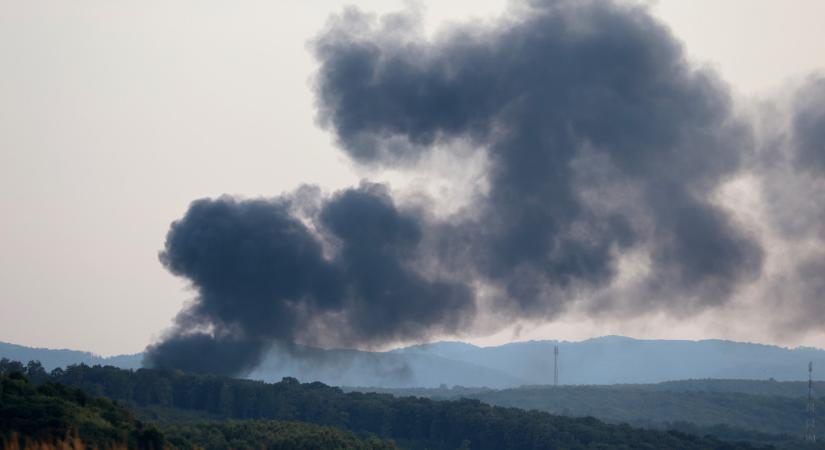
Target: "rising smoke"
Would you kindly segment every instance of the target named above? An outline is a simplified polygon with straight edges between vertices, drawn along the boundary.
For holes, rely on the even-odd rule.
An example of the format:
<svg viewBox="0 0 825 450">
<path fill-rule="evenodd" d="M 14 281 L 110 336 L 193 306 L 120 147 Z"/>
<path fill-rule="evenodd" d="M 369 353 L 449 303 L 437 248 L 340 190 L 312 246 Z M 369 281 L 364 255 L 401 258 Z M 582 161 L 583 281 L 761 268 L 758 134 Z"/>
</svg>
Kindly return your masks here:
<svg viewBox="0 0 825 450">
<path fill-rule="evenodd" d="M 718 189 L 744 170 L 762 171 L 750 125 L 734 116 L 728 91 L 712 72 L 688 65 L 680 44 L 645 8 L 603 1 L 524 1 L 496 23 L 457 25 L 430 39 L 414 13 L 375 18 L 351 9 L 334 19 L 313 45 L 320 65 L 316 81 L 319 120 L 354 162 L 377 170 L 426 171 L 423 161 L 436 152 L 482 155 L 485 161 L 484 188 L 448 218 L 432 214 L 426 207 L 402 205 L 384 185 L 366 183 L 328 196 L 285 195 L 271 200 L 206 199 L 194 202 L 185 216 L 171 227 L 160 261 L 173 273 L 189 280 L 198 295 L 176 318 L 175 325 L 160 342 L 148 348 L 146 365 L 231 374 L 252 370 L 272 344 L 333 342 L 345 346 L 372 345 L 466 332 L 480 313 L 497 313 L 503 318 L 553 318 L 584 298 L 592 312 L 630 315 L 644 309 L 683 316 L 728 303 L 741 286 L 760 278 L 766 253 L 760 241 L 715 200 Z M 799 101 L 791 128 L 793 156 L 785 166 L 802 167 L 819 181 L 825 175 L 822 102 Z M 633 293 L 620 300 L 612 292 Z"/>
<path fill-rule="evenodd" d="M 415 218 L 398 211 L 381 185 L 363 184 L 360 188 L 345 190 L 324 201 L 312 230 L 298 216 L 306 196 L 286 196 L 272 200 L 237 200 L 230 197 L 194 201 L 184 218 L 173 223 L 160 259 L 172 273 L 189 279 L 199 295 L 175 318 L 175 325 L 160 343 L 148 347 L 144 364 L 153 367 L 172 367 L 198 372 L 234 374 L 250 370 L 259 364 L 262 356 L 274 343 L 316 342 L 323 337 L 343 345 L 367 344 L 420 338 L 432 332 L 454 330 L 474 311 L 473 295 L 466 286 L 446 280 L 424 278 L 410 267 L 423 233 Z M 323 243 L 332 243 L 334 255 L 326 258 Z"/>
<path fill-rule="evenodd" d="M 769 110 L 780 109 L 780 113 L 773 112 L 763 121 L 771 125 L 760 140 L 762 144 L 753 171 L 760 181 L 762 197 L 764 201 L 763 221 L 770 228 L 764 239 L 773 254 L 773 266 L 758 284 L 758 295 L 750 300 L 768 310 L 782 312 L 764 315 L 769 329 L 779 338 L 794 338 L 812 330 L 825 330 L 825 253 L 825 77 L 813 76 L 801 85 L 784 109 L 771 104 Z"/>
<path fill-rule="evenodd" d="M 825 175 L 825 78 L 815 78 L 810 80 L 800 91 L 797 95 L 794 104 L 794 112 L 792 122 L 792 139 L 796 166 L 803 170 L 810 170 L 821 176 Z"/>
<path fill-rule="evenodd" d="M 440 243 L 463 247 L 446 253 L 466 256 L 453 264 L 504 289 L 507 305 L 528 314 L 556 314 L 569 297 L 550 295 L 554 287 L 607 286 L 616 276 L 619 255 L 633 248 L 644 248 L 651 269 L 641 299 L 656 298 L 654 308 L 690 310 L 724 302 L 741 282 L 759 275 L 762 253 L 757 241 L 732 223 L 727 213 L 711 201 L 714 190 L 741 167 L 742 149 L 749 147 L 749 130 L 732 117 L 728 93 L 712 73 L 691 68 L 674 38 L 642 8 L 602 2 L 525 2 L 522 13 L 491 27 L 464 25 L 429 41 L 420 33 L 414 16 L 394 17 L 378 22 L 351 10 L 336 20 L 318 41 L 317 54 L 322 64 L 318 78 L 320 121 L 335 133 L 342 148 L 358 163 L 395 168 L 413 168 L 422 155 L 460 140 L 467 141 L 490 160 L 487 178 L 490 190 L 471 207 L 473 217 L 450 227 Z M 596 183 L 614 199 L 601 205 L 592 201 Z"/>
</svg>

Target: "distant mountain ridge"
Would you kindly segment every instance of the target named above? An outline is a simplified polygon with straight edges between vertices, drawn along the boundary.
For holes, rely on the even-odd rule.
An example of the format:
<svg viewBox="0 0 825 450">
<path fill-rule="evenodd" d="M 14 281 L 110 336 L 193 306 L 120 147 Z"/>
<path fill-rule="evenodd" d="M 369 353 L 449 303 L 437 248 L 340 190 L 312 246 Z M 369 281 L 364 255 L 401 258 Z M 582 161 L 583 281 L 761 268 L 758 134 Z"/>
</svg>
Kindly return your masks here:
<svg viewBox="0 0 825 450">
<path fill-rule="evenodd" d="M 101 365 L 110 365 L 126 369 L 135 369 L 141 367 L 142 353 L 104 357 L 89 352 L 65 349 L 53 349 L 29 347 L 0 341 L 0 357 L 23 362 L 34 360 L 40 361 L 46 370 L 50 371 L 58 367 L 65 367 L 72 364 Z"/>
<path fill-rule="evenodd" d="M 289 376 L 305 381 L 319 381 L 332 385 L 394 388 L 452 386 L 504 388 L 525 385 L 551 384 L 553 371 L 553 346 L 559 345 L 559 375 L 561 384 L 587 385 L 595 384 L 647 383 L 689 379 L 775 379 L 781 381 L 799 381 L 807 378 L 807 362 L 813 361 L 815 370 L 825 371 L 825 350 L 813 348 L 785 348 L 777 346 L 717 340 L 688 341 L 682 340 L 642 340 L 618 336 L 606 336 L 577 342 L 561 341 L 527 341 L 488 347 L 481 347 L 461 342 L 439 342 L 409 346 L 385 352 L 297 347 L 289 349 L 273 349 L 258 368 L 248 374 L 248 378 L 273 381 Z M 140 368 L 142 354 L 116 356 L 105 358 L 84 351 L 37 349 L 0 342 L 0 357 L 22 361 L 39 360 L 47 370 L 76 363 L 111 365 L 128 369 Z"/>
<path fill-rule="evenodd" d="M 504 371 L 531 384 L 551 384 L 553 371 L 553 346 L 559 346 L 559 376 L 561 384 L 597 384 L 654 383 L 673 380 L 713 378 L 722 379 L 774 379 L 782 381 L 795 381 L 807 379 L 807 362 L 813 361 L 815 368 L 825 371 L 825 350 L 805 347 L 791 349 L 778 346 L 718 340 L 642 340 L 619 336 L 606 336 L 577 342 L 561 341 L 533 341 L 519 342 L 490 347 L 479 347 L 460 342 L 440 342 L 412 346 L 392 351 L 411 354 L 423 353 L 475 364 Z"/>
</svg>

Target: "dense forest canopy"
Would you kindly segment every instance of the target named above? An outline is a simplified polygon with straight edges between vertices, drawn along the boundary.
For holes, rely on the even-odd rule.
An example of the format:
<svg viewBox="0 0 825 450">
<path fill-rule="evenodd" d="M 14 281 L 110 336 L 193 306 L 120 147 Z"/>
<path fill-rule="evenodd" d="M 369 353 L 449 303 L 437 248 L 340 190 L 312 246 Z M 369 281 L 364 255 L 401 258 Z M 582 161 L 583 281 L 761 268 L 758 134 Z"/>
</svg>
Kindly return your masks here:
<svg viewBox="0 0 825 450">
<path fill-rule="evenodd" d="M 2 370 L 26 368 L 24 373 L 45 384 L 56 382 L 77 388 L 90 395 L 108 397 L 135 408 L 155 412 L 167 409 L 198 411 L 221 419 L 297 421 L 348 430 L 362 437 L 375 436 L 382 439 L 392 439 L 402 448 L 452 450 L 463 447 L 476 450 L 577 448 L 722 449 L 753 449 L 749 444 L 726 442 L 710 437 L 700 437 L 678 432 L 646 430 L 623 425 L 606 424 L 594 418 L 574 418 L 558 416 L 543 412 L 493 406 L 471 399 L 440 401 L 417 397 L 398 398 L 388 394 L 346 392 L 320 383 L 301 384 L 295 379 L 286 378 L 278 383 L 267 383 L 216 376 L 187 374 L 179 371 L 143 369 L 132 371 L 111 367 L 76 365 L 46 373 L 35 363 L 25 366 L 4 361 L 0 366 Z M 163 424 L 170 417 L 159 413 L 156 418 Z M 169 433 L 186 436 L 186 432 L 176 432 L 170 424 Z"/>
<path fill-rule="evenodd" d="M 104 398 L 93 397 L 80 389 L 74 389 L 49 381 L 36 385 L 29 382 L 20 371 L 9 374 L 0 374 L 0 449 L 133 449 L 142 450 L 205 449 L 241 449 L 296 450 L 305 449 L 356 450 L 393 450 L 397 448 L 392 442 L 373 438 L 362 440 L 352 433 L 333 427 L 327 427 L 304 423 L 272 421 L 216 422 L 167 426 L 162 431 L 135 418 L 132 412 L 115 402 Z"/>
<path fill-rule="evenodd" d="M 568 416 L 592 416 L 609 423 L 627 423 L 633 426 L 658 429 L 676 429 L 702 435 L 708 434 L 725 439 L 745 439 L 756 442 L 787 443 L 789 448 L 795 448 L 802 436 L 806 419 L 807 387 L 804 383 L 751 380 L 685 380 L 647 385 L 570 386 L 527 386 L 511 389 L 462 388 L 408 389 L 346 388 L 353 391 L 387 393 L 399 396 L 418 396 L 441 400 L 472 398 L 493 405 L 537 410 Z M 815 399 L 816 410 L 825 411 L 825 399 Z M 825 423 L 819 422 L 816 429 L 819 435 L 825 435 Z"/>
<path fill-rule="evenodd" d="M 92 397 L 82 390 L 70 388 L 50 381 L 36 386 L 28 382 L 19 371 L 8 375 L 0 374 L 0 446 L 12 448 L 18 446 L 25 448 L 36 445 L 58 445 L 65 442 L 81 442 L 96 448 L 106 448 L 123 447 L 143 449 L 161 449 L 165 442 L 162 434 L 153 427 L 148 427 L 133 417 L 132 413 L 107 399 Z"/>
</svg>

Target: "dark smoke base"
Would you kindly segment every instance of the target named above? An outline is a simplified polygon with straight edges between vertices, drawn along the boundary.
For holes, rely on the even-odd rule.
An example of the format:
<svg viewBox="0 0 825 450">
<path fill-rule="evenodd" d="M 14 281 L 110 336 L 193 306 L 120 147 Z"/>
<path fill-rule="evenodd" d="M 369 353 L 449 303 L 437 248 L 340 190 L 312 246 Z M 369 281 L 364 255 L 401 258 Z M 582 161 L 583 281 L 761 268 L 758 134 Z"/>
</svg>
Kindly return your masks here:
<svg viewBox="0 0 825 450">
<path fill-rule="evenodd" d="M 160 343 L 148 347 L 144 364 L 149 367 L 168 367 L 197 372 L 236 374 L 256 368 L 266 350 L 275 343 L 288 345 L 299 340 L 313 343 L 322 337 L 346 344 L 355 345 L 419 338 L 433 332 L 457 329 L 463 319 L 474 315 L 473 295 L 466 286 L 451 281 L 426 279 L 409 267 L 422 235 L 418 220 L 397 210 L 381 185 L 364 184 L 358 189 L 343 190 L 324 203 L 314 225 L 335 247 L 335 257 L 324 258 L 322 240 L 292 213 L 298 198 L 238 201 L 230 197 L 194 201 L 185 217 L 173 224 L 160 259 L 171 272 L 190 280 L 199 297 L 175 318 L 175 326 Z"/>
</svg>

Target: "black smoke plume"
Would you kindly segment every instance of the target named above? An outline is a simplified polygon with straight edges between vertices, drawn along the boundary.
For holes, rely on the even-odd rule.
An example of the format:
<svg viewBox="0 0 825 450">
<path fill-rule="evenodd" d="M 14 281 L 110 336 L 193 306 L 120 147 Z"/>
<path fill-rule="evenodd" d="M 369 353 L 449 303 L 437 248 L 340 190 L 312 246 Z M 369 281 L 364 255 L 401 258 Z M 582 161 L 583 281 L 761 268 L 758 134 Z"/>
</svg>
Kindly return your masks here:
<svg viewBox="0 0 825 450">
<path fill-rule="evenodd" d="M 394 17 L 378 22 L 352 10 L 337 18 L 317 41 L 316 52 L 322 64 L 316 81 L 321 123 L 334 132 L 342 148 L 356 161 L 371 166 L 413 169 L 426 153 L 467 142 L 487 157 L 489 191 L 471 207 L 473 217 L 446 228 L 441 239 L 442 253 L 465 256 L 450 265 L 471 268 L 472 276 L 482 277 L 507 291 L 505 301 L 519 311 L 557 313 L 567 298 L 552 295 L 553 287 L 604 287 L 615 279 L 619 254 L 637 248 L 647 251 L 651 273 L 638 295 L 653 302 L 646 307 L 687 310 L 724 302 L 741 282 L 759 275 L 763 253 L 752 237 L 732 223 L 728 214 L 711 201 L 714 190 L 741 167 L 742 148 L 748 148 L 749 130 L 732 117 L 728 93 L 712 73 L 690 68 L 676 39 L 643 8 L 601 1 L 536 1 L 519 3 L 523 12 L 493 26 L 457 26 L 431 40 L 419 33 L 414 17 Z M 606 193 L 616 198 L 599 205 L 598 197 Z M 602 190 L 593 202 L 593 186 L 602 186 Z"/>
<path fill-rule="evenodd" d="M 355 162 L 376 168 L 421 170 L 421 161 L 434 152 L 469 147 L 486 159 L 485 189 L 454 215 L 440 219 L 425 210 L 397 207 L 385 188 L 367 184 L 322 200 L 319 212 L 305 215 L 298 196 L 242 201 L 226 197 L 194 202 L 184 218 L 172 225 L 161 260 L 172 273 L 189 279 L 197 295 L 162 342 L 148 348 L 147 365 L 232 374 L 253 368 L 272 343 L 314 342 L 323 337 L 343 345 L 375 344 L 463 331 L 480 307 L 532 319 L 562 314 L 576 294 L 602 292 L 616 282 L 623 255 L 636 252 L 647 257 L 631 302 L 620 302 L 625 311 L 643 308 L 683 313 L 726 302 L 742 282 L 758 277 L 762 264 L 762 247 L 712 200 L 715 190 L 738 171 L 751 136 L 748 128 L 733 117 L 727 90 L 712 73 L 689 66 L 676 39 L 643 8 L 604 1 L 524 1 L 497 23 L 454 26 L 432 39 L 422 35 L 416 16 L 403 14 L 377 20 L 352 10 L 336 18 L 314 44 L 320 67 L 316 80 L 319 118 Z M 599 306 L 608 311 L 620 307 L 602 299 Z"/>
<path fill-rule="evenodd" d="M 797 166 L 804 170 L 816 172 L 820 175 L 825 175 L 825 78 L 814 78 L 807 83 L 798 94 L 794 106 L 794 114 L 792 124 L 793 146 L 795 150 Z"/>
<path fill-rule="evenodd" d="M 198 297 L 177 315 L 174 327 L 161 342 L 148 348 L 144 364 L 151 367 L 170 367 L 199 372 L 234 374 L 254 369 L 270 346 L 277 343 L 289 345 L 298 340 L 313 343 L 323 337 L 345 345 L 380 343 L 394 340 L 418 338 L 438 329 L 454 329 L 474 308 L 471 293 L 465 286 L 448 281 L 427 279 L 411 267 L 422 233 L 416 220 L 398 211 L 381 186 L 365 184 L 360 188 L 343 191 L 323 202 L 314 232 L 296 216 L 300 196 L 287 196 L 273 200 L 237 200 L 227 197 L 194 201 L 184 218 L 172 224 L 160 260 L 172 273 L 189 279 Z M 323 253 L 326 240 L 334 247 L 329 258 Z"/>
</svg>

